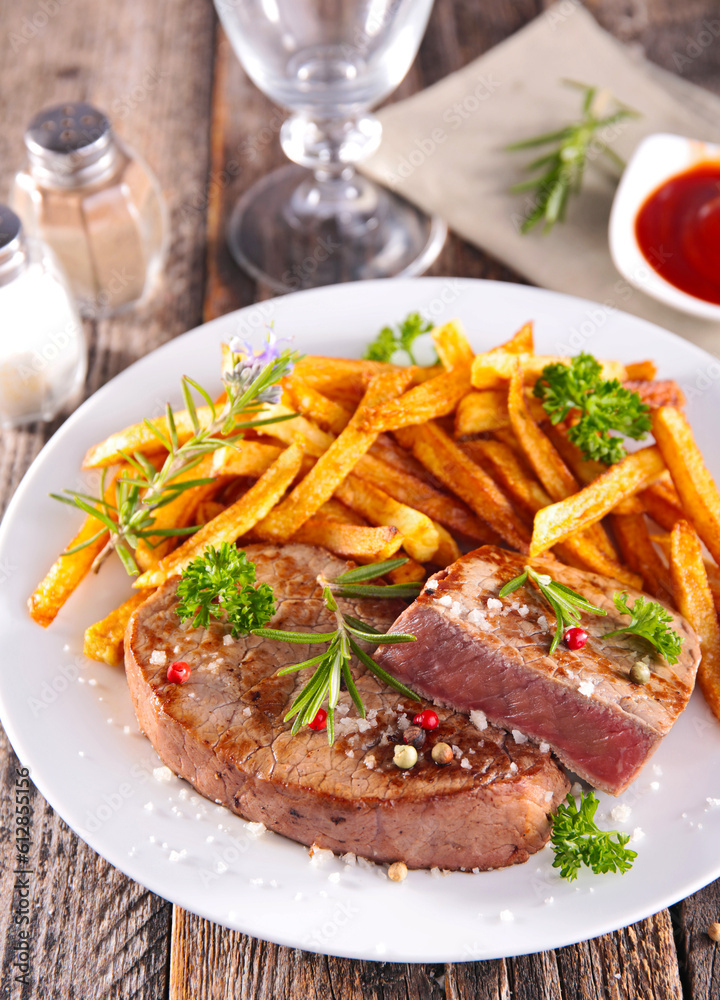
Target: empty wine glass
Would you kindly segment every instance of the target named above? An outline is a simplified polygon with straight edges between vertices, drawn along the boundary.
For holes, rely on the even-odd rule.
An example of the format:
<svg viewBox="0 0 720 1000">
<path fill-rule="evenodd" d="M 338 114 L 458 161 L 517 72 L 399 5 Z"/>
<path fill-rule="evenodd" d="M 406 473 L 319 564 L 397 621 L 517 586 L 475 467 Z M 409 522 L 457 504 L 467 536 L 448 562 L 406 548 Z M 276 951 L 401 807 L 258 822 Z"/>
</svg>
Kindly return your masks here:
<svg viewBox="0 0 720 1000">
<path fill-rule="evenodd" d="M 357 173 L 354 165 L 378 149 L 382 125 L 369 111 L 395 89 L 406 74 L 416 54 L 431 11 L 433 0 L 214 0 L 219 17 L 239 59 L 253 82 L 271 99 L 292 112 L 279 133 L 283 151 L 296 164 L 272 172 L 249 189 L 234 207 L 228 226 L 228 242 L 235 260 L 252 275 L 280 292 L 344 281 L 422 273 L 440 252 L 447 231 L 444 223 Z"/>
</svg>

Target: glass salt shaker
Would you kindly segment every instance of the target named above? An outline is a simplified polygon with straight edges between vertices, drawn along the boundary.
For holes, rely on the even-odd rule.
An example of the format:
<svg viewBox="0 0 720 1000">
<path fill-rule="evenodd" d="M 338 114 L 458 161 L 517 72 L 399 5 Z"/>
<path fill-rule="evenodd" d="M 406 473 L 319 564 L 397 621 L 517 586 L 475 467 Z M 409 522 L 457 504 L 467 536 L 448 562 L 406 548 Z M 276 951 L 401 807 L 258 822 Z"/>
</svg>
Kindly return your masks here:
<svg viewBox="0 0 720 1000">
<path fill-rule="evenodd" d="M 25 134 L 27 162 L 16 176 L 10 203 L 22 219 L 28 235 L 40 237 L 53 248 L 65 270 L 82 313 L 93 318 L 117 313 L 148 300 L 162 270 L 166 237 L 166 210 L 159 184 L 147 165 L 115 136 L 108 117 L 89 103 L 75 102 L 44 109 L 32 119 Z"/>
<path fill-rule="evenodd" d="M 39 241 L 26 238 L 20 219 L 6 206 L 0 205 L 0 371 L 0 424 L 5 427 L 13 427 L 36 420 L 50 420 L 68 403 L 78 396 L 85 380 L 87 353 L 81 320 L 70 289 L 53 253 Z"/>
</svg>

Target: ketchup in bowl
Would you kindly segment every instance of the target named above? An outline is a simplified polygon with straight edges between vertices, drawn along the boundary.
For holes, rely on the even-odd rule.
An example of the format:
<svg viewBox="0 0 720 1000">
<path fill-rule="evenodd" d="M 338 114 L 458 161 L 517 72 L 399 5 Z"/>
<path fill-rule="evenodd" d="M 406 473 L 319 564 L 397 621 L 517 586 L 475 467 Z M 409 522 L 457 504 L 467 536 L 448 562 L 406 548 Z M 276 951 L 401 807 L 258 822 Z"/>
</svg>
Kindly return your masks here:
<svg viewBox="0 0 720 1000">
<path fill-rule="evenodd" d="M 689 169 L 668 179 L 647 198 L 639 210 L 635 222 L 636 239 L 645 259 L 664 279 L 684 292 L 711 303 L 720 304 L 720 161 L 701 162 Z"/>
</svg>

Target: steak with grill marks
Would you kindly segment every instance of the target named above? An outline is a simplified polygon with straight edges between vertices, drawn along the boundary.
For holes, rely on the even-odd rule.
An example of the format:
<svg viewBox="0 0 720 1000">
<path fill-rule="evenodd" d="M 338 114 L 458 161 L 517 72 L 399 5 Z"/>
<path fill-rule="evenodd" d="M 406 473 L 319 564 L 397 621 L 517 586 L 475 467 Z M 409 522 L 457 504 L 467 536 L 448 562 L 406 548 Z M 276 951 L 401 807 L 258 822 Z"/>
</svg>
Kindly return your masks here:
<svg viewBox="0 0 720 1000">
<path fill-rule="evenodd" d="M 670 609 L 683 643 L 678 663 L 671 666 L 662 659 L 650 657 L 651 647 L 636 636 L 626 635 L 603 639 L 604 634 L 627 625 L 629 620 L 615 609 L 613 594 L 620 590 L 628 592 L 630 606 L 641 594 L 614 581 L 548 560 L 530 560 L 533 567 L 577 591 L 593 604 L 607 611 L 607 617 L 583 615 L 582 626 L 590 634 L 586 646 L 574 652 L 561 643 L 552 656 L 548 655 L 556 624 L 549 605 L 530 582 L 500 601 L 499 589 L 522 572 L 528 558 L 488 545 L 467 554 L 431 579 L 418 599 L 403 612 L 390 630 L 415 633 L 418 641 L 410 646 L 390 645 L 380 647 L 375 659 L 388 671 L 426 697 L 464 712 L 482 710 L 493 723 L 549 743 L 561 761 L 591 784 L 612 794 L 620 794 L 639 772 L 686 705 L 692 691 L 700 655 L 698 639 L 685 619 Z M 651 679 L 646 685 L 635 684 L 628 678 L 632 665 L 641 659 L 651 659 Z"/>
<path fill-rule="evenodd" d="M 126 633 L 126 672 L 139 724 L 166 765 L 211 800 L 294 840 L 385 862 L 402 860 L 412 867 L 487 869 L 521 862 L 544 845 L 550 833 L 550 816 L 567 792 L 569 782 L 548 751 L 491 726 L 479 731 L 464 714 L 439 708 L 440 726 L 428 735 L 416 766 L 405 772 L 393 764 L 393 745 L 420 706 L 397 695 L 355 661 L 351 666 L 369 717 L 360 720 L 345 690 L 336 713 L 336 746 L 328 746 L 326 733 L 304 728 L 294 737 L 283 717 L 291 701 L 308 678 L 308 670 L 278 678 L 277 669 L 317 653 L 318 646 L 291 645 L 250 635 L 228 643 L 228 628 L 216 622 L 206 629 L 182 626 L 176 613 L 176 579 L 169 581 L 133 614 Z M 278 608 L 272 627 L 313 632 L 334 628 L 334 617 L 326 610 L 316 576 L 335 577 L 351 565 L 316 547 L 292 545 L 247 545 L 247 554 L 256 564 L 258 581 L 272 584 Z M 385 631 L 405 605 L 397 601 L 339 599 L 340 606 Z M 167 682 L 167 667 L 174 660 L 185 660 L 192 670 L 188 681 L 181 685 Z M 431 761 L 431 748 L 439 740 L 455 746 L 455 758 L 444 768 Z"/>
</svg>

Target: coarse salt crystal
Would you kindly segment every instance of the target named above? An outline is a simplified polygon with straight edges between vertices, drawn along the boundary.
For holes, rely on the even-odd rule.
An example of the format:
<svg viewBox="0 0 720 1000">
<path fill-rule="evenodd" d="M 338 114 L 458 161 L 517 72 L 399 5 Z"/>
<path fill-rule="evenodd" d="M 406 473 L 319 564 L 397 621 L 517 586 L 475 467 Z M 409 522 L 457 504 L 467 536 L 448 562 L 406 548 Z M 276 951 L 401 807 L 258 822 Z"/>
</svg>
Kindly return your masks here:
<svg viewBox="0 0 720 1000">
<path fill-rule="evenodd" d="M 340 872 L 333 872 L 328 875 L 328 880 L 332 883 L 339 883 L 340 879 Z"/>
<path fill-rule="evenodd" d="M 252 714 L 252 711 L 250 707 L 247 707 L 243 709 L 243 716 L 248 717 Z"/>
<path fill-rule="evenodd" d="M 496 598 L 491 597 L 487 599 L 486 606 L 489 611 L 497 611 L 501 610 L 503 606 L 502 601 Z"/>
<path fill-rule="evenodd" d="M 552 791 L 549 790 L 545 792 L 544 801 L 549 803 L 552 799 L 553 795 Z"/>
<path fill-rule="evenodd" d="M 650 788 L 654 791 L 657 791 L 660 787 L 660 783 L 656 781 L 652 781 L 650 784 Z"/>
<path fill-rule="evenodd" d="M 614 821 L 623 823 L 626 822 L 631 814 L 631 808 L 626 804 L 619 804 L 610 811 L 610 816 Z"/>
<path fill-rule="evenodd" d="M 478 875 L 476 874 L 480 874 L 480 869 L 479 867 L 475 867 L 472 869 L 472 873 Z"/>
<path fill-rule="evenodd" d="M 548 743 L 544 741 L 541 741 L 539 745 L 539 749 L 541 753 L 548 753 L 550 749 L 550 747 Z"/>
<path fill-rule="evenodd" d="M 232 645 L 235 641 L 230 633 L 223 636 L 223 643 L 226 647 Z"/>
<path fill-rule="evenodd" d="M 542 629 L 547 629 L 548 625 L 548 620 L 544 615 L 538 616 L 537 622 L 538 626 Z"/>
<path fill-rule="evenodd" d="M 641 827 L 635 827 L 631 835 L 631 841 L 636 842 L 644 838 L 645 834 Z"/>
<path fill-rule="evenodd" d="M 167 859 L 171 862 L 176 862 L 180 860 L 187 855 L 187 850 L 183 849 L 179 851 L 171 850 Z"/>
<path fill-rule="evenodd" d="M 345 865 L 352 867 L 356 866 L 358 859 L 354 853 L 349 852 L 342 855 L 341 859 Z"/>
<path fill-rule="evenodd" d="M 436 579 L 429 579 L 425 586 L 426 590 L 433 591 L 437 590 L 440 582 Z"/>
<path fill-rule="evenodd" d="M 652 767 L 654 773 L 659 776 L 662 776 L 663 772 L 663 770 L 661 766 L 657 764 L 653 764 Z"/>
<path fill-rule="evenodd" d="M 720 798 L 707 797 L 706 800 L 709 806 L 716 807 L 720 806 Z"/>
<path fill-rule="evenodd" d="M 512 910 L 507 909 L 500 912 L 500 920 L 504 922 L 510 922 L 514 920 L 514 916 Z"/>
<path fill-rule="evenodd" d="M 376 759 L 374 755 L 370 754 L 365 758 L 364 763 L 367 768 L 371 770 L 375 768 L 376 764 Z"/>
<path fill-rule="evenodd" d="M 452 614 L 458 616 L 462 614 L 464 610 L 462 604 L 457 601 L 453 601 L 450 609 Z"/>
<path fill-rule="evenodd" d="M 334 856 L 332 851 L 328 849 L 324 849 L 316 845 L 312 845 L 309 851 L 309 863 L 315 867 L 318 867 L 324 864 Z"/>
<path fill-rule="evenodd" d="M 595 686 L 594 682 L 590 680 L 585 680 L 579 685 L 578 692 L 584 696 L 591 697 L 593 693 Z"/>
<path fill-rule="evenodd" d="M 470 720 L 475 727 L 480 730 L 485 730 L 488 725 L 486 714 L 481 709 L 470 711 Z"/>
<path fill-rule="evenodd" d="M 150 656 L 149 661 L 152 665 L 157 665 L 161 666 L 165 664 L 167 660 L 167 655 L 165 651 L 157 650 L 153 650 Z"/>
<path fill-rule="evenodd" d="M 514 762 L 510 762 L 510 772 L 513 774 L 517 773 L 518 769 L 518 765 Z"/>
<path fill-rule="evenodd" d="M 465 769 L 469 769 L 471 768 L 471 764 L 467 757 L 463 757 L 460 762 L 460 764 L 461 768 Z"/>
<path fill-rule="evenodd" d="M 528 615 L 529 611 L 529 609 L 527 605 L 523 605 L 519 607 L 518 612 L 520 616 L 524 618 Z"/>
<path fill-rule="evenodd" d="M 436 599 L 437 603 L 443 606 L 447 607 L 451 607 L 453 603 L 452 598 L 448 595 L 444 595 Z"/>
<path fill-rule="evenodd" d="M 410 720 L 408 718 L 404 713 L 398 717 L 397 727 L 401 733 L 405 731 L 411 724 Z"/>
<path fill-rule="evenodd" d="M 345 751 L 345 755 L 350 758 L 354 758 L 354 751 L 351 749 L 349 749 Z"/>
<path fill-rule="evenodd" d="M 162 766 L 157 768 L 153 769 L 153 777 L 160 782 L 170 782 L 174 776 L 172 771 L 167 766 Z"/>
<path fill-rule="evenodd" d="M 511 731 L 514 740 L 516 744 L 523 744 L 528 741 L 528 737 L 519 730 L 514 729 Z"/>
<path fill-rule="evenodd" d="M 266 826 L 261 822 L 247 822 L 246 828 L 248 835 L 255 839 L 261 837 L 266 831 Z"/>
<path fill-rule="evenodd" d="M 434 878 L 438 878 L 441 877 L 441 870 L 437 867 L 432 867 L 430 870 L 430 876 Z"/>
<path fill-rule="evenodd" d="M 468 614 L 467 619 L 470 623 L 478 626 L 485 631 L 488 631 L 491 627 L 486 617 L 485 613 L 474 609 Z"/>
<path fill-rule="evenodd" d="M 459 746 L 452 744 L 451 748 L 455 757 L 455 758 L 459 759 L 462 755 L 462 752 Z"/>
</svg>

